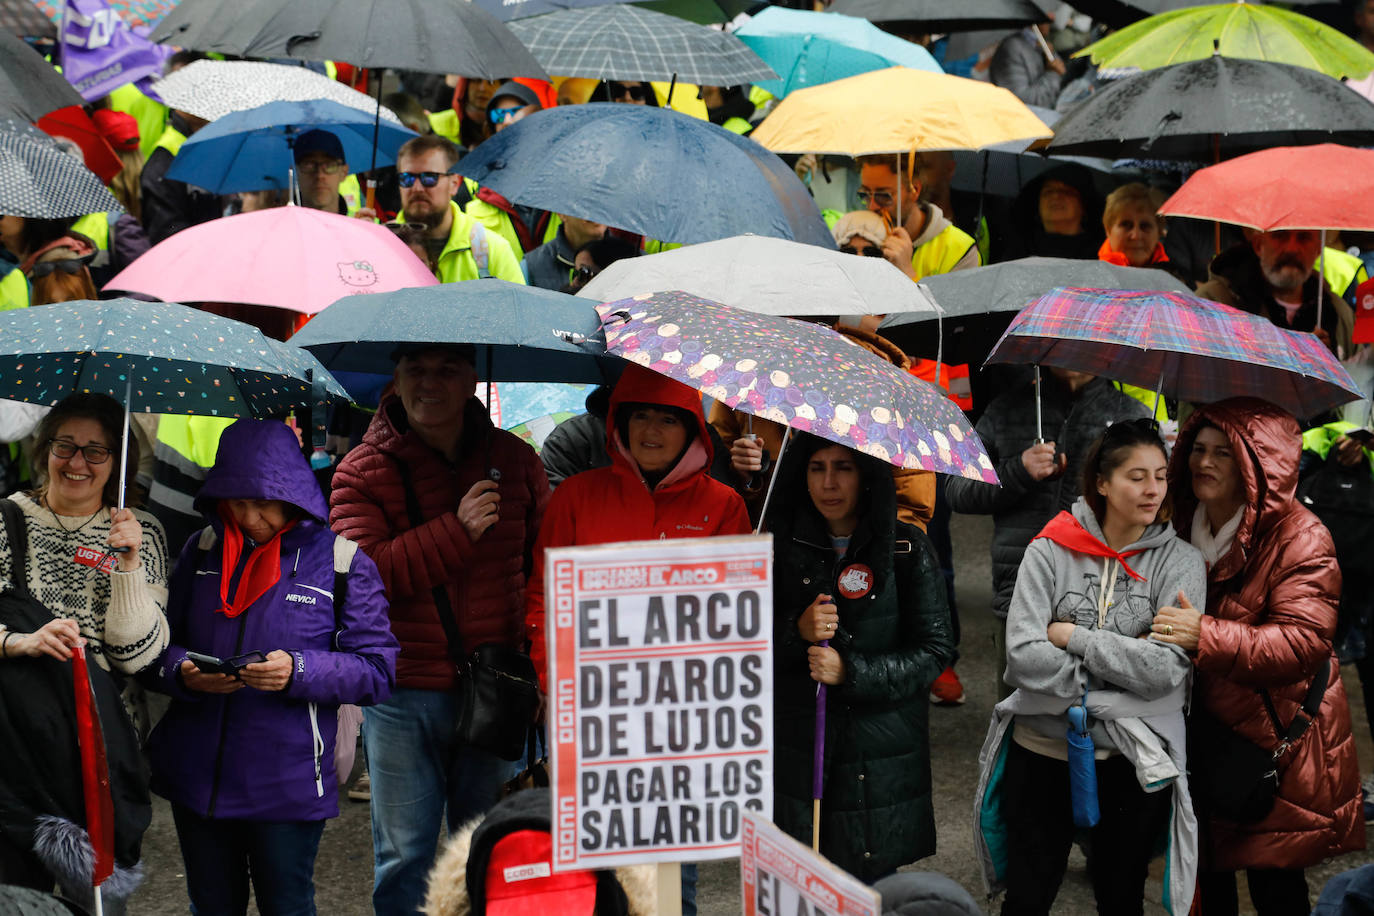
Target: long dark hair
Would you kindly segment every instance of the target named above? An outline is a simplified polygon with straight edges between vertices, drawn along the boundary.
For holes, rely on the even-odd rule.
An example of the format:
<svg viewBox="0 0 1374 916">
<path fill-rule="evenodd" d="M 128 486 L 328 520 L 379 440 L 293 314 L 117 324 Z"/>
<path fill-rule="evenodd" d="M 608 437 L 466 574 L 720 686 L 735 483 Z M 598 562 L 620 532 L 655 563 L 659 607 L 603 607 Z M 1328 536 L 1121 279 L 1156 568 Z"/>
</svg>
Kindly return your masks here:
<svg viewBox="0 0 1374 916">
<path fill-rule="evenodd" d="M 1159 432 L 1158 424 L 1149 418 L 1112 423 L 1091 446 L 1084 461 L 1082 481 L 1082 494 L 1100 524 L 1105 520 L 1106 498 L 1098 492 L 1097 485 L 1100 478 L 1107 478 L 1126 461 L 1130 451 L 1143 446 L 1156 447 L 1168 462 L 1168 452 Z M 1171 493 L 1167 489 L 1154 522 L 1167 522 L 1172 518 L 1173 506 Z"/>
<path fill-rule="evenodd" d="M 789 445 L 775 474 L 779 474 L 770 502 L 766 525 L 769 530 L 775 530 L 777 526 L 804 513 L 819 519 L 821 515 L 811 499 L 807 486 L 807 471 L 811 458 L 819 451 L 834 446 L 845 448 L 850 452 L 861 476 L 862 484 L 862 497 L 859 508 L 860 526 L 864 524 L 874 505 L 876 497 L 887 497 L 880 502 L 895 506 L 895 493 L 890 466 L 878 459 L 841 444 L 804 432 L 793 432 L 794 439 Z"/>
<path fill-rule="evenodd" d="M 50 443 L 62 425 L 71 419 L 89 419 L 97 422 L 113 450 L 110 463 L 111 472 L 102 492 L 103 503 L 107 506 L 117 506 L 121 460 L 127 460 L 130 467 L 136 471 L 139 461 L 139 446 L 131 430 L 123 455 L 119 447 L 123 432 L 123 408 L 115 399 L 103 394 L 75 393 L 62 400 L 40 421 L 35 432 L 36 445 L 32 458 L 34 479 L 41 482 L 33 494 L 40 500 L 46 497 L 49 484 L 47 473 Z M 134 482 L 131 474 L 125 484 L 129 489 Z"/>
</svg>

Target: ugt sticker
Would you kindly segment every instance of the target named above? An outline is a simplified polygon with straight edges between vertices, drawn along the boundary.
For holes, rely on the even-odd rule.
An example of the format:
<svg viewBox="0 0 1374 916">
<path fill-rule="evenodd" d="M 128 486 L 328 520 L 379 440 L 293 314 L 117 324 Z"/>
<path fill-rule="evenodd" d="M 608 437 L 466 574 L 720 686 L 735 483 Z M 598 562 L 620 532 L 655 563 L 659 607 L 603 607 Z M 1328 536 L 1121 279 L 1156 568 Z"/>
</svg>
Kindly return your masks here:
<svg viewBox="0 0 1374 916">
<path fill-rule="evenodd" d="M 848 566 L 838 576 L 837 583 L 838 589 L 844 597 L 851 600 L 864 597 L 872 590 L 874 582 L 874 574 L 870 567 L 856 563 Z"/>
<path fill-rule="evenodd" d="M 76 563 L 101 570 L 103 572 L 110 573 L 115 569 L 117 561 L 114 556 L 92 548 L 79 546 L 76 550 L 74 559 Z"/>
</svg>

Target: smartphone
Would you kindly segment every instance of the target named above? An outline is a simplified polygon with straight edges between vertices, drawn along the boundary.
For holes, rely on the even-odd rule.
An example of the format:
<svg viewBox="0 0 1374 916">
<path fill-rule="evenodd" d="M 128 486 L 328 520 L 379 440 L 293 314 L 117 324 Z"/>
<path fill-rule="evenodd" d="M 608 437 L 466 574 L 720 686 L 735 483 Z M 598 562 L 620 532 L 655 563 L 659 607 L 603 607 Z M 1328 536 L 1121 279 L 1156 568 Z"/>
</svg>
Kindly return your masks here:
<svg viewBox="0 0 1374 916">
<path fill-rule="evenodd" d="M 222 659 L 212 656 L 194 652 L 188 652 L 187 657 L 194 662 L 200 671 L 208 673 L 219 673 L 232 676 L 236 676 L 241 669 L 247 665 L 267 661 L 266 654 L 260 651 L 254 651 L 227 659 Z"/>
</svg>

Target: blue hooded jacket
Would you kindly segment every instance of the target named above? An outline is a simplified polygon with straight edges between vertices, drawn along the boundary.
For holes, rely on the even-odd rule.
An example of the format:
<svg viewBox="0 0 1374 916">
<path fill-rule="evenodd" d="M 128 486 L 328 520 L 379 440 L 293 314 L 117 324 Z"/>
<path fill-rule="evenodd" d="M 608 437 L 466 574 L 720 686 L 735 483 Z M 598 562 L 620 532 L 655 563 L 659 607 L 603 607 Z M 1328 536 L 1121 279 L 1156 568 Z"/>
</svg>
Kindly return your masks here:
<svg viewBox="0 0 1374 916">
<path fill-rule="evenodd" d="M 337 778 L 333 761 L 338 703 L 370 705 L 386 701 L 395 682 L 395 662 L 399 647 L 390 629 L 383 586 L 374 563 L 360 551 L 353 554 L 342 608 L 334 608 L 334 534 L 327 525 L 327 507 L 292 430 L 276 421 L 239 420 L 223 432 L 215 462 L 194 504 L 217 534 L 213 545 L 203 551 L 194 537 L 184 547 L 171 579 L 168 610 L 172 642 L 151 673 L 154 687 L 174 697 L 170 708 L 149 739 L 153 791 L 206 817 L 258 820 L 319 820 L 337 815 Z M 220 613 L 223 523 L 216 509 L 222 499 L 278 499 L 298 509 L 298 521 L 280 538 L 281 570 L 279 581 L 235 618 Z M 294 656 L 293 675 L 284 691 L 267 693 L 248 686 L 224 695 L 187 691 L 178 672 L 189 651 L 226 658 L 257 650 L 265 654 L 281 648 Z M 255 546 L 245 537 L 239 568 Z"/>
</svg>

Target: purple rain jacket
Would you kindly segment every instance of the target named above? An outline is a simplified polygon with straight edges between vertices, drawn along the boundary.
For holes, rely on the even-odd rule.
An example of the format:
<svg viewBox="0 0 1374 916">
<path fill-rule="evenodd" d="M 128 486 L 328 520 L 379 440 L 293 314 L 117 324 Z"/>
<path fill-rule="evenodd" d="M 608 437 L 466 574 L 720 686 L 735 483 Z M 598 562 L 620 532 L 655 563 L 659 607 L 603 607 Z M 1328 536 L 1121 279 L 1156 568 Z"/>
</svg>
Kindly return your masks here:
<svg viewBox="0 0 1374 916">
<path fill-rule="evenodd" d="M 327 507 L 293 431 L 280 422 L 240 420 L 224 430 L 216 460 L 194 504 L 220 536 L 224 526 L 215 509 L 220 499 L 250 498 L 282 500 L 300 509 L 304 515 L 282 537 L 280 581 L 234 619 L 220 613 L 222 539 L 204 553 L 193 536 L 182 550 L 169 587 L 170 646 L 150 672 L 151 686 L 173 696 L 171 706 L 149 739 L 153 791 L 206 817 L 258 820 L 317 820 L 337 816 L 337 777 L 333 763 L 338 704 L 373 705 L 387 700 L 394 685 L 398 644 L 391 632 L 382 582 L 373 562 L 360 550 L 353 555 L 342 609 L 333 608 L 335 535 L 327 525 Z M 186 690 L 178 671 L 189 650 L 226 659 L 258 649 L 264 653 L 283 648 L 294 656 L 293 676 L 283 692 L 264 692 L 247 686 L 225 696 Z M 243 558 L 251 555 L 245 538 Z"/>
</svg>

